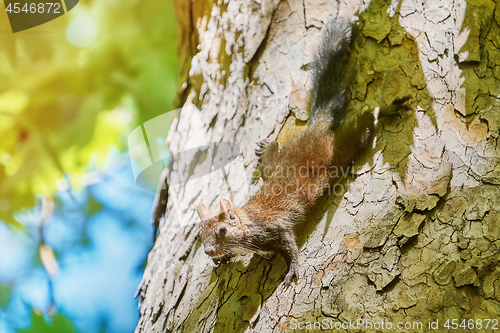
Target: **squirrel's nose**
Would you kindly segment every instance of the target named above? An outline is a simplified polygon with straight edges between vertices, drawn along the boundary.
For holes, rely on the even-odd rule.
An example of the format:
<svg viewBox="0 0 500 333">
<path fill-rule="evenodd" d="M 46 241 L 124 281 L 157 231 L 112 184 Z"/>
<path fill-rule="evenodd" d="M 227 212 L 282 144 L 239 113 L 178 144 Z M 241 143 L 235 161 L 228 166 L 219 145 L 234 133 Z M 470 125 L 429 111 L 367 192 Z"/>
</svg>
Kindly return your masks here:
<svg viewBox="0 0 500 333">
<path fill-rule="evenodd" d="M 212 256 L 214 254 L 214 250 L 209 248 L 207 248 L 206 247 L 205 252 L 208 256 Z"/>
</svg>

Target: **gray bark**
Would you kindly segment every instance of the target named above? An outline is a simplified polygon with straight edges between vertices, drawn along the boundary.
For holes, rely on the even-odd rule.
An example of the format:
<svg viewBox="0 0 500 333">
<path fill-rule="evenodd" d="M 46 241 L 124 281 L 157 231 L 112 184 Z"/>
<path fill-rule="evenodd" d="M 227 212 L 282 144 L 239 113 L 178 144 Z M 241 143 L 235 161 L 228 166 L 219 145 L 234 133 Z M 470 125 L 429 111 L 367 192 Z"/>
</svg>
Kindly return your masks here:
<svg viewBox="0 0 500 333">
<path fill-rule="evenodd" d="M 500 189 L 498 97 L 500 93 L 499 5 L 492 1 L 471 5 L 462 0 L 422 1 L 407 0 L 390 2 L 299 0 L 180 1 L 176 3 L 180 27 L 181 98 L 184 106 L 195 104 L 200 111 L 186 107 L 174 123 L 168 139 L 172 151 L 181 152 L 208 142 L 230 142 L 241 148 L 232 151 L 234 160 L 221 170 L 170 188 L 166 219 L 161 221 L 159 238 L 150 254 L 141 289 L 141 318 L 135 332 L 265 332 L 289 330 L 297 323 L 327 320 L 331 325 L 362 319 L 375 323 L 422 322 L 421 331 L 429 331 L 428 322 L 439 320 L 439 328 L 453 319 L 499 318 L 500 314 Z M 310 85 L 308 67 L 317 46 L 321 28 L 330 17 L 339 15 L 353 21 L 359 12 L 360 32 L 353 51 L 354 86 L 350 92 L 351 110 L 385 105 L 399 97 L 411 95 L 413 112 L 406 117 L 385 123 L 373 146 L 356 162 L 356 175 L 343 180 L 343 192 L 326 199 L 300 237 L 300 277 L 298 283 L 285 290 L 280 282 L 287 265 L 278 254 L 270 259 L 249 255 L 233 259 L 231 263 L 217 268 L 205 254 L 198 236 L 199 226 L 194 207 L 201 202 L 215 208 L 221 195 L 232 199 L 236 205 L 243 203 L 260 187 L 251 181 L 257 165 L 256 143 L 267 137 L 285 142 L 303 127 L 307 118 L 307 102 Z M 172 179 L 180 179 L 191 167 L 181 160 L 175 162 Z M 194 172 L 210 161 L 199 156 Z"/>
</svg>

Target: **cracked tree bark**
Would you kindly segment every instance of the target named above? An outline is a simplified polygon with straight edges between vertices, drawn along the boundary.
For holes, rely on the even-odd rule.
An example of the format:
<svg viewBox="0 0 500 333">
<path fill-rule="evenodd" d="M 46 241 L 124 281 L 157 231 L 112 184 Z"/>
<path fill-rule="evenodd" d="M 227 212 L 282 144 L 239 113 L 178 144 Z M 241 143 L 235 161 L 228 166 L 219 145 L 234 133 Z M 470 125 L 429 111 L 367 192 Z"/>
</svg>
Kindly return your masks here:
<svg viewBox="0 0 500 333">
<path fill-rule="evenodd" d="M 266 332 L 294 329 L 299 322 L 346 323 L 362 319 L 374 323 L 422 323 L 408 331 L 429 331 L 429 319 L 442 329 L 447 320 L 500 318 L 500 167 L 499 158 L 500 100 L 500 1 L 472 1 L 458 0 L 426 1 L 406 0 L 399 1 L 251 0 L 227 1 L 175 0 L 180 29 L 181 99 L 183 105 L 195 104 L 199 110 L 184 109 L 174 123 L 168 139 L 172 151 L 181 152 L 207 142 L 229 142 L 240 148 L 231 150 L 234 160 L 222 169 L 180 185 L 170 186 L 166 220 L 161 221 L 159 238 L 150 254 L 140 291 L 141 317 L 136 332 Z M 412 95 L 412 115 L 385 123 L 374 145 L 356 163 L 356 175 L 342 181 L 343 193 L 327 198 L 300 236 L 300 281 L 288 289 L 283 289 L 280 278 L 287 266 L 279 254 L 269 259 L 249 255 L 233 259 L 231 263 L 217 268 L 203 252 L 195 208 L 199 201 L 214 207 L 222 195 L 241 205 L 260 185 L 251 182 L 258 162 L 254 152 L 258 142 L 268 136 L 283 143 L 305 126 L 310 79 L 308 67 L 317 45 L 321 28 L 330 17 L 339 15 L 359 22 L 359 33 L 354 43 L 351 65 L 354 85 L 348 92 L 351 113 L 366 107 L 384 106 L 403 96 Z M 175 161 L 173 179 L 213 161 L 201 154 L 191 166 Z"/>
</svg>

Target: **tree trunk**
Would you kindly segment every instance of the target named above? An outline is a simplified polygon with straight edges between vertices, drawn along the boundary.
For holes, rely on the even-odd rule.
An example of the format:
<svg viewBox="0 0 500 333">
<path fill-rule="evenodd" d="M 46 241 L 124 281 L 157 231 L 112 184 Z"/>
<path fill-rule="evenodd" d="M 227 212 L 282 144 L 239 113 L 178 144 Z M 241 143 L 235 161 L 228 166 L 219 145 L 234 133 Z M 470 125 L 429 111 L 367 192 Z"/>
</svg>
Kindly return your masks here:
<svg viewBox="0 0 500 333">
<path fill-rule="evenodd" d="M 233 144 L 229 164 L 209 174 L 171 187 L 166 219 L 160 224 L 160 235 L 149 257 L 141 288 L 141 319 L 135 332 L 266 332 L 305 328 L 341 328 L 350 332 L 404 328 L 409 332 L 458 327 L 458 331 L 490 331 L 500 315 L 500 186 L 498 157 L 500 74 L 500 2 L 452 0 L 432 1 L 366 1 L 284 0 L 194 1 L 175 0 L 180 27 L 181 99 L 184 106 L 195 104 L 199 110 L 185 108 L 174 123 L 168 138 L 172 152 L 182 152 L 209 142 Z M 243 203 L 260 188 L 260 182 L 251 182 L 257 165 L 256 143 L 268 137 L 284 143 L 304 126 L 308 116 L 308 98 L 311 80 L 308 66 L 318 45 L 320 32 L 325 22 L 338 15 L 358 23 L 349 69 L 353 74 L 353 87 L 346 92 L 351 113 L 366 107 L 384 106 L 401 97 L 412 96 L 410 115 L 384 123 L 375 142 L 355 163 L 355 174 L 344 179 L 339 193 L 327 198 L 299 235 L 300 257 L 300 280 L 286 290 L 280 282 L 287 265 L 279 254 L 269 259 L 252 254 L 235 258 L 227 265 L 215 267 L 198 239 L 199 220 L 194 210 L 199 201 L 214 209 L 221 195 L 232 199 L 236 205 Z M 174 164 L 170 179 L 179 179 L 189 170 L 193 175 L 211 158 L 199 153 L 191 166 L 180 157 Z"/>
</svg>

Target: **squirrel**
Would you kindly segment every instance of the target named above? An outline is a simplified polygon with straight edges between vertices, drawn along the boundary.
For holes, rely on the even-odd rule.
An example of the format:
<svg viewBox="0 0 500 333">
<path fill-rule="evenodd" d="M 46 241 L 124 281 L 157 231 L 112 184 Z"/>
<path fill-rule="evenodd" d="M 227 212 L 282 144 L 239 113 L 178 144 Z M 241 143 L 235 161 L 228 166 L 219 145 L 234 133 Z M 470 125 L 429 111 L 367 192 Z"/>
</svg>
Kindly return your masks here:
<svg viewBox="0 0 500 333">
<path fill-rule="evenodd" d="M 346 114 L 347 105 L 344 94 L 347 79 L 345 69 L 349 54 L 353 25 L 341 19 L 333 19 L 323 27 L 320 46 L 310 66 L 312 74 L 312 92 L 310 100 L 311 116 L 306 127 L 292 140 L 287 142 L 280 148 L 278 142 L 266 140 L 260 143 L 261 149 L 256 150 L 259 160 L 263 184 L 259 191 L 249 199 L 248 203 L 241 208 L 234 207 L 231 201 L 225 198 L 220 198 L 220 210 L 210 210 L 201 202 L 196 209 L 201 221 L 201 236 L 206 254 L 214 259 L 215 264 L 226 263 L 236 252 L 276 252 L 283 256 L 288 266 L 288 270 L 283 283 L 288 286 L 299 277 L 299 251 L 296 241 L 295 232 L 296 226 L 303 222 L 321 197 L 333 186 L 341 180 L 342 174 L 339 170 L 344 170 L 349 167 L 373 139 L 377 123 L 379 118 L 398 115 L 408 97 L 394 101 L 392 105 L 385 108 L 370 109 L 351 115 Z"/>
</svg>

